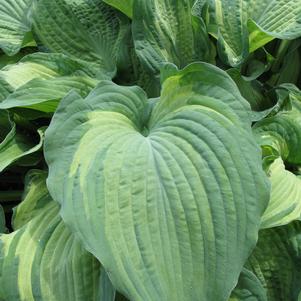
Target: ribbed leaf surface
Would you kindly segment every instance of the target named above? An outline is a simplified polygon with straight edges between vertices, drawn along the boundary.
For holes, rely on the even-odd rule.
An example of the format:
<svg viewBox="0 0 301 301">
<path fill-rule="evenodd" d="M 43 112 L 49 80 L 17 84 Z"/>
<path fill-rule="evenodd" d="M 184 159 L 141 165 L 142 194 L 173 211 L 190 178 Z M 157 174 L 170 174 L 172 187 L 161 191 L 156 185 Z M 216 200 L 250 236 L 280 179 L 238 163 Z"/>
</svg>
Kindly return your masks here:
<svg viewBox="0 0 301 301">
<path fill-rule="evenodd" d="M 32 109 L 48 113 L 54 112 L 60 100 L 73 89 L 84 97 L 96 86 L 98 80 L 91 78 L 91 70 L 84 65 L 81 61 L 72 59 L 62 54 L 34 53 L 23 58 L 20 62 L 7 66 L 0 71 L 0 109 L 8 109 L 20 107 Z"/>
<path fill-rule="evenodd" d="M 210 12 L 209 27 L 217 38 L 218 36 L 220 54 L 226 62 L 233 66 L 239 65 L 247 57 L 249 50 L 253 51 L 275 38 L 286 39 L 294 39 L 301 36 L 301 25 L 300 21 L 301 15 L 301 0 L 213 0 L 197 0 L 194 9 L 194 14 L 201 14 L 205 4 L 208 4 Z"/>
<path fill-rule="evenodd" d="M 93 69 L 96 76 L 103 77 L 104 73 L 108 78 L 112 78 L 115 74 L 118 60 L 123 47 L 122 43 L 126 42 L 124 39 L 129 29 L 127 18 L 121 15 L 117 15 L 116 11 L 111 8 L 101 0 L 39 0 L 34 9 L 34 28 L 35 32 L 43 44 L 53 52 L 58 52 L 83 61 Z"/>
<path fill-rule="evenodd" d="M 269 171 L 271 184 L 271 196 L 269 204 L 262 218 L 262 223 L 261 228 L 269 228 L 273 227 L 287 224 L 295 220 L 300 220 L 301 216 L 301 177 L 295 175 L 291 172 L 285 169 L 284 163 L 280 157 L 274 161 L 270 167 Z"/>
<path fill-rule="evenodd" d="M 245 277 L 241 277 L 238 286 L 234 291 L 230 300 L 237 301 L 298 301 L 298 295 L 300 294 L 301 286 L 300 282 L 301 276 L 301 263 L 300 259 L 301 241 L 301 223 L 298 221 L 285 226 L 262 230 L 259 235 L 259 240 L 255 249 L 246 264 L 246 269 L 244 269 L 253 280 L 251 281 L 244 281 Z"/>
<path fill-rule="evenodd" d="M 202 19 L 196 17 L 191 14 L 191 9 L 194 1 L 190 0 L 178 0 L 174 1 L 168 0 L 151 0 L 147 1 L 141 0 L 135 0 L 133 8 L 133 22 L 132 29 L 136 52 L 141 61 L 154 75 L 158 75 L 160 67 L 165 62 L 171 62 L 181 68 L 185 67 L 186 65 L 195 61 L 208 61 L 212 55 L 208 36 Z"/>
<path fill-rule="evenodd" d="M 91 78 L 82 76 L 74 76 L 72 77 L 61 77 L 46 79 L 36 78 L 27 83 L 8 96 L 4 101 L 0 103 L 0 109 L 7 109 L 19 107 L 28 108 L 49 113 L 55 111 L 60 100 L 72 90 L 74 90 L 82 96 L 86 96 L 96 85 L 97 81 Z"/>
<path fill-rule="evenodd" d="M 104 0 L 104 2 L 119 10 L 125 14 L 129 17 L 132 18 L 132 13 L 133 15 L 132 9 L 133 11 L 133 6 L 134 0 Z"/>
<path fill-rule="evenodd" d="M 284 160 L 292 164 L 301 164 L 301 154 L 300 150 L 301 144 L 301 114 L 294 110 L 295 111 L 281 112 L 274 117 L 267 118 L 257 123 L 254 127 L 254 131 L 255 135 L 259 137 L 258 141 L 263 145 L 268 144 L 264 141 L 260 141 L 268 136 L 277 136 L 276 140 L 280 141 L 280 140 L 284 141 L 285 145 L 286 153 L 280 153 Z"/>
<path fill-rule="evenodd" d="M 9 55 L 13 55 L 17 53 L 20 49 L 22 45 L 26 33 L 30 32 L 31 28 L 31 9 L 33 0 L 0 0 L 0 47 L 5 53 Z"/>
<path fill-rule="evenodd" d="M 2 111 L 0 117 L 2 120 L 0 121 L 1 125 L 6 127 L 5 134 L 1 128 L 0 145 L 0 172 L 16 161 L 30 154 L 32 154 L 38 151 L 42 148 L 44 138 L 44 134 L 45 128 L 40 128 L 38 131 L 39 140 L 37 142 L 18 131 L 14 122 L 10 120 L 6 111 Z"/>
<path fill-rule="evenodd" d="M 33 171 L 28 175 L 30 186 L 27 190 L 25 199 L 16 210 L 14 221 L 16 231 L 10 234 L 4 234 L 0 236 L 0 299 L 12 301 L 64 301 L 68 300 L 81 301 L 109 301 L 113 298 L 100 299 L 100 264 L 93 256 L 85 251 L 78 239 L 74 237 L 65 225 L 59 215 L 59 205 L 51 199 L 46 188 L 45 181 L 47 174 L 40 171 Z"/>
<path fill-rule="evenodd" d="M 75 92 L 64 98 L 54 116 L 46 135 L 45 154 L 50 170 L 48 185 L 52 196 L 62 204 L 62 215 L 64 220 L 81 239 L 85 245 L 102 263 L 116 288 L 132 301 L 167 300 L 190 301 L 227 300 L 245 261 L 255 244 L 261 216 L 269 197 L 269 187 L 261 167 L 261 154 L 250 133 L 250 109 L 246 101 L 241 97 L 235 84 L 226 73 L 213 66 L 201 63 L 192 65 L 182 71 L 170 70 L 165 73 L 161 98 L 157 104 L 149 104 L 143 91 L 137 87 L 123 87 L 104 81 L 84 100 Z"/>
</svg>

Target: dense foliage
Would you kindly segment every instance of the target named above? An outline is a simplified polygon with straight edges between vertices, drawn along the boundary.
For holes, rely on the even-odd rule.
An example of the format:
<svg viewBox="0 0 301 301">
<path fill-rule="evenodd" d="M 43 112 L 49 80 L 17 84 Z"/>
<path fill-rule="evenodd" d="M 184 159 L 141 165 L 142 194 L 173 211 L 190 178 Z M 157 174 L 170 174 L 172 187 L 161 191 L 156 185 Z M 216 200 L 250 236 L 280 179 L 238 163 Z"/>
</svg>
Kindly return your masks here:
<svg viewBox="0 0 301 301">
<path fill-rule="evenodd" d="M 253 301 L 298 301 L 301 297 L 301 90 L 301 0 L 13 0 L 0 0 L 0 234 L 0 301 L 7 301 Z"/>
</svg>

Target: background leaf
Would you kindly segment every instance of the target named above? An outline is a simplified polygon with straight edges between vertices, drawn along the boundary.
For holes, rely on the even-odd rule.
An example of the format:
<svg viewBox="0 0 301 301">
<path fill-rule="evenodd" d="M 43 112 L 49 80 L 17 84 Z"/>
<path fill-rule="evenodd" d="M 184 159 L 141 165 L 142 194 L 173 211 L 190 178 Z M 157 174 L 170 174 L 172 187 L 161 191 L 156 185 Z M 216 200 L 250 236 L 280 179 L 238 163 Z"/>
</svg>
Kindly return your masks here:
<svg viewBox="0 0 301 301">
<path fill-rule="evenodd" d="M 300 222 L 297 221 L 286 226 L 272 228 L 260 231 L 258 244 L 247 262 L 245 266 L 249 273 L 253 274 L 258 280 L 252 283 L 248 282 L 241 282 L 237 285 L 239 289 L 244 288 L 247 292 L 248 290 L 254 294 L 241 296 L 240 298 L 229 300 L 250 301 L 259 301 L 263 300 L 274 301 L 298 301 L 298 296 L 301 290 L 300 279 L 301 275 L 300 270 L 300 263 L 301 233 Z M 256 292 L 264 290 L 268 299 L 262 299 Z M 233 295 L 237 294 L 237 289 L 235 289 Z M 244 278 L 239 279 L 244 281 Z"/>
<path fill-rule="evenodd" d="M 59 205 L 50 198 L 45 183 L 47 173 L 35 170 L 29 173 L 27 180 L 27 189 L 24 200 L 16 210 L 14 224 L 17 230 L 10 234 L 1 234 L 0 239 L 0 298 L 12 301 L 50 300 L 57 301 L 70 299 L 75 300 L 107 301 L 111 299 L 100 299 L 100 265 L 94 257 L 85 251 L 81 244 L 71 233 L 62 221 L 59 215 Z"/>
<path fill-rule="evenodd" d="M 26 34 L 29 34 L 31 30 L 31 9 L 33 0 L 0 0 L 0 48 L 8 55 L 13 55 L 17 53 L 20 49 L 26 37 Z"/>
<path fill-rule="evenodd" d="M 40 150 L 43 144 L 45 127 L 38 130 L 39 140 L 36 142 L 32 139 L 23 134 L 18 131 L 15 123 L 10 120 L 8 116 L 5 117 L 6 112 L 0 115 L 2 118 L 6 118 L 7 125 L 10 129 L 6 136 L 0 142 L 0 172 L 16 161 L 20 159 L 25 156 L 32 154 Z"/>
<path fill-rule="evenodd" d="M 36 78 L 27 83 L 8 96 L 5 100 L 0 103 L 0 109 L 8 109 L 20 107 L 31 109 L 48 113 L 52 113 L 55 111 L 60 100 L 72 90 L 74 90 L 83 96 L 87 95 L 97 84 L 97 80 L 88 77 L 80 76 L 75 76 L 71 77 L 61 77 L 46 79 Z"/>
<path fill-rule="evenodd" d="M 128 37 L 129 31 L 129 25 L 126 17 L 118 14 L 101 0 L 94 0 L 90 1 L 82 0 L 77 1 L 71 0 L 55 0 L 51 1 L 45 0 L 40 0 L 35 6 L 33 11 L 34 19 L 34 31 L 43 45 L 53 52 L 60 52 L 72 58 L 82 60 L 90 69 L 94 71 L 95 76 L 101 78 L 111 78 L 115 75 L 119 57 L 124 50 L 123 45 Z"/>
<path fill-rule="evenodd" d="M 134 1 L 132 29 L 136 52 L 141 61 L 153 75 L 159 77 L 159 70 L 165 61 L 176 64 L 180 69 L 195 61 L 212 61 L 214 58 L 214 51 L 210 43 L 203 20 L 191 14 L 191 9 L 194 1 L 190 0 L 177 1 L 163 0 L 165 1 L 151 0 L 147 1 L 141 0 Z"/>
<path fill-rule="evenodd" d="M 270 167 L 269 172 L 269 176 L 271 183 L 271 195 L 269 204 L 262 218 L 262 223 L 261 228 L 269 228 L 273 227 L 287 224 L 295 220 L 300 220 L 301 216 L 301 177 L 296 176 L 291 172 L 285 169 L 285 166 L 281 158 L 279 158 L 274 161 Z"/>
<path fill-rule="evenodd" d="M 236 66 L 242 63 L 249 53 L 249 49 L 253 51 L 263 46 L 274 38 L 285 39 L 294 39 L 301 36 L 301 25 L 300 21 L 301 15 L 301 0 L 263 0 L 265 1 L 257 0 L 225 0 L 197 0 L 194 9 L 194 14 L 200 14 L 205 8 L 206 3 L 209 7 L 210 16 L 209 21 L 209 27 L 213 30 L 213 34 L 218 37 L 219 47 L 219 54 L 224 61 L 232 66 Z M 248 19 L 254 22 L 250 22 L 248 27 Z"/>
<path fill-rule="evenodd" d="M 133 4 L 134 0 L 105 0 L 103 1 L 110 5 L 114 7 L 119 10 L 125 14 L 130 18 L 132 18 L 132 16 Z"/>
</svg>

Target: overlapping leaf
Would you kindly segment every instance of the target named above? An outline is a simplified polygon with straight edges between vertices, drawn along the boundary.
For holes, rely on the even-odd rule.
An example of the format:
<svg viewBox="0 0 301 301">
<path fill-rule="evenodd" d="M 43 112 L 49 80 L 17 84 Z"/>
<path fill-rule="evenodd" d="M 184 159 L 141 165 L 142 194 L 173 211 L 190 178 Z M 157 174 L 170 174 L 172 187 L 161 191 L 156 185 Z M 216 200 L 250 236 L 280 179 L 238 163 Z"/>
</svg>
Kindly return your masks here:
<svg viewBox="0 0 301 301">
<path fill-rule="evenodd" d="M 13 91 L 18 88 L 35 78 L 48 79 L 53 78 L 59 76 L 66 76 L 74 74 L 83 75 L 86 71 L 81 63 L 75 60 L 73 60 L 61 54 L 35 53 L 27 56 L 21 59 L 18 63 L 14 64 L 10 64 L 0 70 L 0 78 L 1 82 L 6 83 Z"/>
<path fill-rule="evenodd" d="M 124 63 L 119 61 L 124 56 L 128 49 L 124 49 L 124 45 L 129 37 L 129 26 L 127 18 L 119 14 L 101 0 L 94 0 L 90 1 L 86 0 L 55 0 L 51 1 L 45 0 L 39 0 L 34 8 L 34 30 L 41 42 L 49 49 L 53 52 L 59 52 L 67 55 L 72 58 L 80 59 L 92 70 L 97 77 L 104 78 L 102 77 L 112 78 L 116 72 L 116 65 Z"/>
<path fill-rule="evenodd" d="M 13 163 L 18 160 L 26 156 L 34 153 L 40 150 L 43 144 L 44 134 L 45 128 L 38 129 L 38 140 L 33 139 L 29 137 L 18 131 L 16 125 L 9 117 L 7 111 L 0 111 L 0 122 L 2 126 L 0 136 L 0 172 Z"/>
<path fill-rule="evenodd" d="M 269 204 L 262 218 L 262 228 L 268 228 L 287 224 L 295 220 L 301 220 L 301 177 L 296 176 L 291 172 L 285 169 L 285 166 L 281 158 L 277 158 L 272 164 L 269 170 L 269 176 L 271 183 L 271 196 Z"/>
<path fill-rule="evenodd" d="M 22 45 L 26 40 L 26 35 L 30 34 L 32 21 L 31 18 L 31 9 L 33 0 L 0 0 L 0 47 L 5 53 L 9 55 L 13 55 L 17 53 L 20 49 Z"/>
<path fill-rule="evenodd" d="M 273 73 L 271 77 L 267 82 L 272 86 L 277 86 L 286 83 L 297 84 L 300 82 L 301 50 L 301 38 L 296 40 L 290 41 L 285 40 L 281 42 L 277 51 L 275 60 L 272 65 L 271 71 Z"/>
<path fill-rule="evenodd" d="M 301 226 L 300 222 L 295 222 L 286 226 L 263 230 L 259 233 L 259 240 L 255 249 L 246 264 L 245 274 L 247 272 L 252 281 L 245 281 L 245 275 L 241 276 L 238 286 L 234 291 L 231 300 L 236 301 L 289 301 L 298 301 L 298 296 L 301 290 L 301 260 L 300 256 L 301 244 Z"/>
<path fill-rule="evenodd" d="M 210 43 L 203 20 L 191 14 L 191 9 L 194 1 L 190 0 L 175 1 L 165 0 L 151 0 L 147 1 L 141 0 L 135 0 L 133 8 L 133 22 L 132 29 L 136 52 L 141 61 L 150 71 L 153 76 L 158 76 L 160 68 L 164 62 L 171 62 L 181 68 L 194 61 L 211 61 L 215 51 L 211 47 Z"/>
<path fill-rule="evenodd" d="M 100 265 L 94 257 L 85 251 L 78 239 L 74 237 L 62 221 L 59 215 L 59 205 L 51 199 L 46 188 L 45 181 L 47 174 L 40 171 L 31 171 L 28 176 L 29 185 L 24 200 L 16 210 L 14 219 L 15 233 L 0 235 L 0 299 L 14 301 L 46 301 L 85 300 L 106 301 L 113 300 L 114 292 L 111 286 L 111 298 L 108 291 L 106 300 L 100 297 L 105 294 L 101 293 Z"/>
<path fill-rule="evenodd" d="M 133 6 L 134 0 L 105 0 L 103 1 L 110 5 L 118 9 L 129 17 L 132 18 L 132 13 L 133 15 L 132 9 L 133 11 Z"/>
<path fill-rule="evenodd" d="M 209 27 L 213 34 L 218 38 L 220 54 L 224 61 L 233 66 L 240 65 L 251 50 L 251 52 L 266 44 L 274 38 L 285 39 L 294 39 L 301 36 L 301 0 L 242 0 L 197 0 L 194 9 L 195 14 L 201 14 L 205 7 L 206 3 L 209 7 Z"/>
<path fill-rule="evenodd" d="M 0 103 L 0 109 L 7 109 L 19 107 L 28 108 L 48 113 L 53 113 L 57 107 L 60 100 L 72 90 L 74 90 L 82 96 L 86 96 L 96 85 L 97 81 L 88 77 L 78 77 L 75 76 L 71 77 L 64 77 L 52 78 L 47 80 L 38 78 L 31 81 L 21 87 L 7 97 L 4 101 Z"/>
<path fill-rule="evenodd" d="M 282 148 L 277 150 L 279 155 L 287 162 L 293 164 L 301 164 L 300 141 L 301 143 L 301 114 L 295 110 L 287 111 L 281 112 L 274 116 L 264 119 L 257 123 L 254 127 L 254 131 L 255 135 L 257 135 L 259 143 L 264 146 L 264 145 L 271 146 L 271 140 L 275 141 L 275 143 L 279 145 L 274 148 Z M 267 144 L 265 141 L 263 141 L 267 139 L 270 141 Z"/>
<path fill-rule="evenodd" d="M 300 92 L 294 85 L 281 85 L 279 92 L 283 92 L 282 98 L 288 98 L 288 109 L 279 112 L 274 117 L 266 118 L 255 124 L 253 129 L 259 143 L 263 150 L 264 161 L 268 172 L 271 183 L 271 196 L 269 204 L 262 218 L 262 228 L 268 228 L 287 224 L 295 220 L 300 220 L 301 214 L 301 205 L 300 201 L 301 195 L 301 181 L 300 177 L 294 174 L 292 170 L 288 170 L 301 164 L 299 151 L 301 146 L 300 140 L 301 128 L 301 103 L 298 97 L 300 98 Z"/>
<path fill-rule="evenodd" d="M 49 113 L 54 112 L 60 100 L 73 89 L 83 96 L 87 95 L 97 84 L 97 80 L 90 77 L 90 72 L 80 61 L 71 59 L 63 55 L 57 54 L 50 54 L 37 53 L 24 57 L 19 63 L 5 67 L 0 72 L 0 89 L 3 89 L 2 103 L 0 101 L 0 109 L 8 109 L 21 107 Z"/>
<path fill-rule="evenodd" d="M 260 281 L 252 272 L 245 268 L 241 272 L 238 283 L 237 285 L 233 291 L 229 300 L 230 301 L 268 301 L 266 291 L 262 285 Z"/>
<path fill-rule="evenodd" d="M 227 300 L 245 261 L 255 244 L 261 216 L 269 197 L 269 187 L 262 169 L 260 152 L 252 137 L 250 130 L 250 108 L 228 75 L 216 67 L 201 63 L 191 65 L 181 71 L 167 67 L 162 77 L 164 81 L 160 101 L 149 104 L 143 91 L 137 87 L 122 87 L 107 81 L 102 82 L 85 100 L 74 92 L 64 98 L 54 116 L 46 135 L 45 154 L 50 170 L 48 185 L 53 198 L 62 204 L 62 216 L 73 232 L 79 236 L 86 246 L 103 264 L 116 288 L 133 301 L 162 300 L 213 300 L 218 301 Z"/>
</svg>

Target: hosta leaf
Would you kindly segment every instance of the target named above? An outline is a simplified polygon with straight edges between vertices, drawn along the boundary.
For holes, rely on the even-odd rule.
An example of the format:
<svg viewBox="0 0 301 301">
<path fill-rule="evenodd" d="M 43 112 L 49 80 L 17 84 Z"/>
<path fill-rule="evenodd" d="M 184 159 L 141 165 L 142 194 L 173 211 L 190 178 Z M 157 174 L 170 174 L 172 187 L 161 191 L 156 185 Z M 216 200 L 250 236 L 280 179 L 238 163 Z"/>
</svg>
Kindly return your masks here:
<svg viewBox="0 0 301 301">
<path fill-rule="evenodd" d="M 262 230 L 259 235 L 259 240 L 255 249 L 246 264 L 246 269 L 258 279 L 252 284 L 245 282 L 238 283 L 239 290 L 243 289 L 248 290 L 253 293 L 246 298 L 243 297 L 229 300 L 248 301 L 298 301 L 298 296 L 301 289 L 301 262 L 300 258 L 301 244 L 301 229 L 300 222 L 295 222 L 286 226 L 278 227 L 270 229 Z M 265 290 L 266 299 L 262 299 L 261 295 L 256 294 Z M 238 292 L 235 288 L 233 296 Z"/>
<path fill-rule="evenodd" d="M 174 69 L 165 70 L 163 86 L 160 100 L 149 104 L 143 91 L 138 87 L 122 87 L 104 80 L 85 100 L 75 93 L 70 94 L 62 100 L 46 133 L 45 155 L 50 170 L 48 186 L 53 197 L 61 203 L 63 219 L 81 239 L 85 245 L 103 264 L 117 290 L 133 301 L 162 300 L 211 300 L 220 301 L 227 300 L 245 261 L 255 244 L 261 216 L 269 197 L 269 187 L 261 167 L 261 154 L 251 134 L 250 108 L 245 100 L 241 97 L 235 84 L 226 73 L 206 63 L 192 64 L 180 72 Z"/>
<path fill-rule="evenodd" d="M 50 198 L 47 187 L 45 184 L 47 173 L 43 171 L 39 170 L 32 170 L 26 174 L 24 186 L 25 188 L 23 195 L 24 201 L 14 208 L 14 213 L 12 221 L 13 227 L 14 230 L 18 230 L 28 223 L 34 218 L 42 214 L 42 212 L 45 212 L 45 206 L 50 202 Z"/>
<path fill-rule="evenodd" d="M 231 295 L 229 301 L 268 301 L 267 299 L 266 292 L 262 285 L 262 284 L 258 278 L 250 271 L 248 269 L 244 268 L 240 275 L 238 283 Z"/>
<path fill-rule="evenodd" d="M 133 11 L 133 6 L 134 0 L 104 0 L 104 2 L 119 10 L 125 14 L 130 18 L 132 18 L 132 13 L 133 15 L 132 9 Z"/>
<path fill-rule="evenodd" d="M 0 74 L 0 76 L 0 102 L 6 98 L 13 90 L 13 89 L 3 78 L 2 79 Z M 0 72 L 1 74 L 1 70 Z"/>
<path fill-rule="evenodd" d="M 85 75 L 92 76 L 93 74 L 92 72 L 83 61 L 72 58 L 60 53 L 51 53 L 35 52 L 37 53 L 30 54 L 24 57 L 20 62 L 28 64 L 33 64 L 35 68 L 39 68 L 35 65 L 44 66 L 51 70 L 56 74 L 63 76 L 72 75 Z"/>
<path fill-rule="evenodd" d="M 167 0 L 151 0 L 147 1 L 141 0 L 135 0 L 133 8 L 133 22 L 132 29 L 136 52 L 142 63 L 155 75 L 159 76 L 159 70 L 163 62 L 171 62 L 181 68 L 192 62 L 197 61 L 211 60 L 210 57 L 214 52 L 211 48 L 210 42 L 202 19 L 194 16 L 190 13 L 194 1 L 190 0 L 175 1 Z"/>
<path fill-rule="evenodd" d="M 29 34 L 31 27 L 31 9 L 33 0 L 0 0 L 0 47 L 6 54 L 10 55 L 14 55 L 19 51 L 22 46 L 23 42 L 26 38 L 26 34 Z"/>
<path fill-rule="evenodd" d="M 263 93 L 263 90 L 260 83 L 256 81 L 249 81 L 244 78 L 241 74 L 239 70 L 235 68 L 230 68 L 227 72 L 235 82 L 239 89 L 243 97 L 250 103 L 252 110 L 257 112 L 263 110 L 263 109 L 268 101 L 269 106 L 270 104 Z"/>
<path fill-rule="evenodd" d="M 274 73 L 268 81 L 271 86 L 277 86 L 281 84 L 286 83 L 298 84 L 298 79 L 301 73 L 301 38 L 296 40 L 290 41 L 285 40 L 281 42 L 277 52 L 278 55 L 273 63 L 271 70 Z"/>
<path fill-rule="evenodd" d="M 274 161 L 270 167 L 269 172 L 269 176 L 271 183 L 271 196 L 269 204 L 262 218 L 262 228 L 268 228 L 287 224 L 297 219 L 300 220 L 301 216 L 301 177 L 298 177 L 291 172 L 285 169 L 284 163 L 280 157 Z"/>
<path fill-rule="evenodd" d="M 272 117 L 267 118 L 260 121 L 254 126 L 254 134 L 258 137 L 258 141 L 263 147 L 271 145 L 270 138 L 266 143 L 267 137 L 272 137 L 272 139 L 276 144 L 280 142 L 280 147 L 278 150 L 278 154 L 282 156 L 283 160 L 289 163 L 294 164 L 301 164 L 301 155 L 300 151 L 301 143 L 301 114 L 295 110 L 291 111 L 281 112 L 276 115 Z M 277 149 L 279 146 L 276 146 Z M 286 151 L 280 150 L 282 149 Z"/>
<path fill-rule="evenodd" d="M 81 95 L 86 96 L 96 85 L 97 81 L 88 77 L 71 76 L 73 77 L 61 77 L 46 79 L 37 78 L 32 80 L 18 89 L 7 97 L 4 101 L 0 103 L 0 109 L 7 109 L 19 107 L 27 108 L 48 113 L 50 112 L 54 112 L 60 100 L 73 89 Z"/>
<path fill-rule="evenodd" d="M 17 130 L 16 124 L 3 114 L 1 114 L 1 119 L 4 118 L 6 119 L 6 124 L 9 128 L 9 132 L 0 140 L 0 173 L 7 167 L 19 159 L 23 157 L 34 153 L 41 149 L 43 142 L 44 138 L 44 134 L 45 128 L 38 129 L 38 135 L 39 137 L 37 142 L 33 140 Z"/>
<path fill-rule="evenodd" d="M 53 52 L 63 53 L 72 58 L 80 59 L 93 70 L 96 76 L 111 78 L 115 75 L 119 57 L 124 50 L 122 45 L 128 37 L 129 28 L 127 17 L 120 15 L 101 0 L 55 0 L 51 1 L 45 0 L 39 0 L 34 8 L 34 28 L 35 32 L 43 44 Z"/>
<path fill-rule="evenodd" d="M 280 112 L 275 116 L 263 120 L 257 123 L 254 127 L 254 132 L 263 149 L 264 160 L 267 161 L 269 177 L 271 182 L 271 196 L 269 204 L 262 218 L 262 228 L 266 228 L 288 224 L 292 221 L 296 220 L 300 220 L 301 214 L 301 205 L 300 201 L 301 195 L 301 178 L 289 170 L 285 167 L 284 161 L 290 169 L 294 164 L 300 164 L 299 150 L 301 146 L 299 138 L 301 131 L 301 102 L 297 99 L 301 95 L 299 90 L 292 85 L 283 85 L 282 88 L 287 88 L 289 92 L 288 97 L 291 102 L 291 110 Z"/>
<path fill-rule="evenodd" d="M 61 54 L 37 53 L 28 55 L 20 60 L 17 64 L 9 65 L 0 70 L 0 91 L 5 84 L 7 85 L 6 90 L 10 89 L 12 91 L 22 86 L 28 82 L 36 78 L 45 79 L 49 79 L 60 76 L 81 75 L 92 75 L 84 66 L 80 61 L 71 59 Z"/>
<path fill-rule="evenodd" d="M 301 15 L 301 0 L 242 0 L 244 1 L 236 0 L 197 0 L 194 10 L 197 15 L 203 10 L 205 4 L 209 4 L 210 17 L 209 24 L 212 28 L 216 27 L 215 32 L 218 36 L 220 55 L 226 62 L 233 66 L 239 65 L 246 57 L 249 51 L 253 51 L 262 46 L 274 38 L 287 39 L 295 39 L 301 35 L 301 25 L 300 21 Z"/>
<path fill-rule="evenodd" d="M 50 69 L 43 65 L 39 65 L 34 63 L 27 62 L 25 63 L 21 62 L 13 65 L 9 65 L 1 70 L 0 71 L 1 89 L 8 91 L 13 91 L 26 83 L 31 80 L 35 78 L 51 78 L 59 75 L 54 71 Z"/>
<path fill-rule="evenodd" d="M 31 59 L 31 58 L 36 56 L 36 54 L 23 58 L 19 63 L 7 66 L 0 70 L 0 77 L 1 83 L 0 81 L 1 86 L 7 85 L 12 91 L 18 88 L 34 78 L 41 78 L 45 79 L 52 78 L 59 75 L 58 71 L 58 65 L 53 66 L 52 63 L 48 61 L 46 55 L 42 55 L 45 59 L 45 60 L 42 64 L 38 63 Z"/>
<path fill-rule="evenodd" d="M 69 91 L 73 89 L 83 96 L 86 96 L 92 88 L 96 86 L 97 80 L 91 78 L 90 70 L 85 67 L 80 61 L 71 59 L 61 54 L 35 53 L 25 57 L 17 64 L 7 66 L 0 71 L 0 101 L 0 109 L 25 108 L 46 113 L 50 113 L 54 112 L 61 98 L 65 96 Z M 34 115 L 31 119 L 35 119 Z"/>
<path fill-rule="evenodd" d="M 130 67 L 124 72 L 119 72 L 114 80 L 115 83 L 122 85 L 130 86 L 133 85 L 137 85 L 141 87 L 147 93 L 148 97 L 153 98 L 160 96 L 161 85 L 160 81 L 152 73 L 139 59 L 135 51 L 133 41 L 131 41 L 129 45 L 130 53 Z"/>
<path fill-rule="evenodd" d="M 0 236 L 0 299 L 15 301 L 31 301 L 35 300 L 46 301 L 82 300 L 109 301 L 113 299 L 100 299 L 100 265 L 94 257 L 85 251 L 78 239 L 74 237 L 65 225 L 59 215 L 59 205 L 51 199 L 46 188 L 45 181 L 47 174 L 41 171 L 31 171 L 29 178 L 30 185 L 21 206 L 16 209 L 15 224 L 19 229 L 10 234 Z M 28 215 L 32 208 L 35 213 Z M 22 218 L 23 211 L 27 218 Z"/>
<path fill-rule="evenodd" d="M 239 70 L 235 68 L 232 68 L 226 71 L 236 83 L 242 95 L 250 103 L 252 110 L 252 121 L 258 121 L 268 116 L 273 116 L 281 111 L 287 111 L 292 109 L 292 98 L 291 94 L 287 88 L 283 85 L 271 90 L 267 91 L 265 87 L 257 80 L 248 80 L 246 77 L 242 76 Z"/>
</svg>

